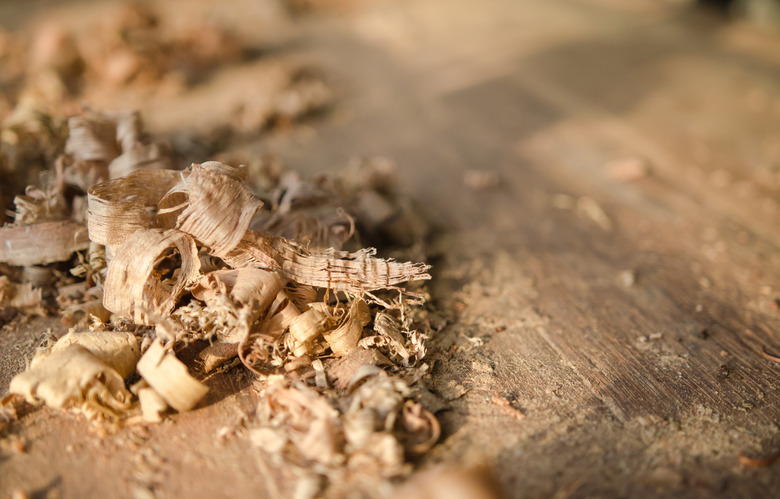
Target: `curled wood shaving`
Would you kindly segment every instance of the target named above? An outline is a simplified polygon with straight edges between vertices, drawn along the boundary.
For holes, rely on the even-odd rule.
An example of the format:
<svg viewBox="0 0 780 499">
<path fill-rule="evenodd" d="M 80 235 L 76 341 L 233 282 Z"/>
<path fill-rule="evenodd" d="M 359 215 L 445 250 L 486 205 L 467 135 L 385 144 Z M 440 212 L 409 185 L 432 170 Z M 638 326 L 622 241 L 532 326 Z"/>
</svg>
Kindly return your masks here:
<svg viewBox="0 0 780 499">
<path fill-rule="evenodd" d="M 741 465 L 748 467 L 764 467 L 769 466 L 776 462 L 780 459 L 780 452 L 777 452 L 768 456 L 759 458 L 753 458 L 749 457 L 742 452 L 737 457 Z"/>
<path fill-rule="evenodd" d="M 116 122 L 105 116 L 94 113 L 87 115 L 75 116 L 68 119 L 69 136 L 65 146 L 65 153 L 71 155 L 76 161 L 83 162 L 95 161 L 107 164 L 114 158 L 120 154 L 120 150 L 116 141 Z"/>
<path fill-rule="evenodd" d="M 170 170 L 140 170 L 121 178 L 94 185 L 88 190 L 88 218 L 89 240 L 115 249 L 136 230 L 150 228 L 152 218 L 150 214 L 164 196 L 180 179 L 181 172 Z"/>
<path fill-rule="evenodd" d="M 400 424 L 405 431 L 407 436 L 405 443 L 405 447 L 408 454 L 415 456 L 422 455 L 433 447 L 441 436 L 441 428 L 439 422 L 432 413 L 428 411 L 420 404 L 411 400 L 406 400 L 401 411 Z"/>
<path fill-rule="evenodd" d="M 65 180 L 62 165 L 58 162 L 54 179 L 50 181 L 48 186 L 42 188 L 29 185 L 25 190 L 25 195 L 17 195 L 14 199 L 15 210 L 14 215 L 14 225 L 30 225 L 41 222 L 61 220 L 66 218 L 68 208 L 64 194 Z"/>
<path fill-rule="evenodd" d="M 137 365 L 137 371 L 156 392 L 172 407 L 181 413 L 193 408 L 199 400 L 203 398 L 208 391 L 208 387 L 204 385 L 189 375 L 186 366 L 173 355 L 169 355 L 159 341 L 154 341 L 141 358 Z"/>
<path fill-rule="evenodd" d="M 378 334 L 360 339 L 359 346 L 363 348 L 379 348 L 392 359 L 407 367 L 412 366 L 426 356 L 425 342 L 426 336 L 418 331 L 407 331 L 401 332 L 401 327 L 397 319 L 388 312 L 379 311 L 374 318 L 374 331 Z"/>
<path fill-rule="evenodd" d="M 185 182 L 188 204 L 177 220 L 176 228 L 191 235 L 201 243 L 211 249 L 211 253 L 219 257 L 227 256 L 237 245 L 248 228 L 256 211 L 264 204 L 252 194 L 242 181 L 237 169 L 215 162 L 201 164 L 193 164 L 190 173 Z"/>
<path fill-rule="evenodd" d="M 372 320 L 368 306 L 364 300 L 356 299 L 352 303 L 349 309 L 344 315 L 343 319 L 337 327 L 331 331 L 322 334 L 335 355 L 340 356 L 347 355 L 357 349 L 358 342 L 362 336 L 363 328 Z"/>
<path fill-rule="evenodd" d="M 315 303 L 307 311 L 292 319 L 289 328 L 290 336 L 293 340 L 292 350 L 294 355 L 299 356 L 307 354 L 313 350 L 312 344 L 320 335 L 328 329 L 329 316 L 325 305 L 320 303 Z"/>
<path fill-rule="evenodd" d="M 46 266 L 28 266 L 23 268 L 22 273 L 22 280 L 33 285 L 35 287 L 41 288 L 50 285 L 52 280 L 54 279 L 53 268 Z"/>
<path fill-rule="evenodd" d="M 161 170 L 170 168 L 170 161 L 167 156 L 161 145 L 156 143 L 148 144 L 137 143 L 125 149 L 123 153 L 112 160 L 108 167 L 109 178 L 113 179 L 122 177 L 138 170 Z"/>
<path fill-rule="evenodd" d="M 253 268 L 230 270 L 217 270 L 204 275 L 192 291 L 194 296 L 206 302 L 206 314 L 214 316 L 216 322 L 220 323 L 225 327 L 218 333 L 219 339 L 230 342 L 239 341 L 246 338 L 253 323 L 268 310 L 282 288 L 282 281 L 275 273 Z"/>
<path fill-rule="evenodd" d="M 141 324 L 152 324 L 168 316 L 186 287 L 193 284 L 199 273 L 200 263 L 194 241 L 186 234 L 175 230 L 147 229 L 137 231 L 128 237 L 122 245 L 117 249 L 116 254 L 109 264 L 104 287 L 103 303 L 106 309 L 120 315 L 132 317 L 135 322 Z M 168 262 L 169 258 L 177 263 Z"/>
<path fill-rule="evenodd" d="M 365 347 L 374 346 L 386 346 L 389 352 L 391 358 L 400 358 L 404 365 L 408 365 L 410 354 L 405 345 L 404 339 L 400 331 L 400 326 L 395 318 L 388 313 L 379 311 L 374 318 L 374 329 L 379 335 L 365 338 L 361 341 L 360 345 Z"/>
<path fill-rule="evenodd" d="M 29 403 L 44 403 L 51 407 L 66 410 L 70 409 L 82 412 L 90 419 L 104 419 L 115 420 L 130 409 L 131 395 L 126 389 L 122 376 L 114 369 L 99 359 L 83 346 L 76 344 L 72 344 L 35 357 L 29 369 L 13 378 L 10 385 L 10 392 L 24 396 Z"/>
<path fill-rule="evenodd" d="M 270 308 L 271 314 L 265 322 L 263 327 L 262 332 L 275 338 L 279 337 L 284 331 L 290 327 L 293 322 L 301 313 L 293 302 L 288 297 L 288 293 L 283 290 L 278 293 Z"/>
<path fill-rule="evenodd" d="M 326 400 L 313 390 L 301 384 L 288 387 L 281 376 L 270 377 L 266 393 L 258 408 L 258 417 L 264 428 L 284 428 L 285 432 L 266 432 L 261 428 L 249 434 L 256 446 L 282 452 L 288 444 L 292 450 L 308 460 L 328 465 L 339 463 L 343 458 L 340 452 L 342 430 L 338 412 Z M 281 436 L 282 441 L 273 442 Z"/>
<path fill-rule="evenodd" d="M 260 269 L 249 268 L 229 269 L 213 271 L 201 277 L 192 292 L 194 296 L 204 301 L 211 306 L 219 306 L 218 297 L 227 297 L 238 305 L 243 306 L 251 305 L 257 307 L 259 313 L 264 312 L 276 298 L 282 287 L 282 282 L 277 274 Z"/>
<path fill-rule="evenodd" d="M 149 423 L 160 423 L 163 419 L 163 414 L 169 407 L 166 401 L 142 378 L 130 387 L 130 391 L 138 397 L 138 401 L 141 407 L 142 417 L 143 421 Z"/>
<path fill-rule="evenodd" d="M 13 265 L 22 266 L 41 265 L 68 260 L 74 252 L 88 248 L 89 242 L 87 231 L 83 225 L 68 221 L 41 222 L 33 225 L 14 227 L 6 227 L 0 228 L 0 261 Z"/>
</svg>

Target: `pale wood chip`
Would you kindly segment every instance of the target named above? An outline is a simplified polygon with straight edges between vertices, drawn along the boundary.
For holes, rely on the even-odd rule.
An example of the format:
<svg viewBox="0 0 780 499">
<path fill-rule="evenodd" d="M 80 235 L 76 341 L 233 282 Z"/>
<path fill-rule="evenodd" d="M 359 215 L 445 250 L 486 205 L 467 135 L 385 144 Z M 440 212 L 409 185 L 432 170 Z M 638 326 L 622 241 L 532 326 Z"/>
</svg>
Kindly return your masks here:
<svg viewBox="0 0 780 499">
<path fill-rule="evenodd" d="M 126 176 L 137 170 L 161 170 L 170 169 L 171 163 L 160 144 L 155 143 L 149 144 L 136 143 L 127 149 L 120 155 L 113 159 L 108 166 L 108 170 L 109 178 L 114 179 Z"/>
<path fill-rule="evenodd" d="M 328 374 L 336 389 L 341 390 L 346 390 L 358 370 L 365 365 L 382 366 L 382 367 L 392 365 L 391 361 L 377 349 L 357 349 L 351 353 L 335 361 L 328 365 Z"/>
<path fill-rule="evenodd" d="M 232 359 L 238 356 L 239 343 L 233 342 L 229 342 L 217 341 L 207 347 L 199 353 L 198 357 L 203 364 L 203 371 L 208 373 Z"/>
<path fill-rule="evenodd" d="M 99 298 L 81 303 L 75 303 L 66 307 L 62 311 L 62 320 L 64 324 L 73 325 L 90 318 L 91 315 L 104 323 L 110 321 L 111 312 L 104 307 L 102 302 L 102 298 Z"/>
<path fill-rule="evenodd" d="M 146 388 L 140 388 L 137 394 L 141 407 L 143 420 L 150 423 L 157 423 L 162 421 L 162 413 L 166 411 L 168 407 L 168 405 L 162 396 L 156 392 L 153 388 L 148 387 Z"/>
<path fill-rule="evenodd" d="M 169 355 L 159 341 L 154 341 L 141 358 L 137 365 L 137 371 L 156 392 L 172 407 L 180 412 L 185 412 L 193 408 L 205 395 L 209 388 L 193 378 L 188 372 L 186 366 L 173 355 Z"/>
<path fill-rule="evenodd" d="M 120 153 L 116 138 L 116 122 L 105 116 L 95 113 L 91 113 L 87 115 L 73 116 L 68 120 L 69 136 L 65 146 L 65 152 L 70 155 L 77 161 L 98 161 L 108 163 Z"/>
<path fill-rule="evenodd" d="M 295 340 L 292 348 L 294 356 L 300 356 L 310 353 L 313 341 L 328 329 L 329 314 L 324 303 L 314 303 L 309 310 L 294 318 L 289 325 L 290 336 Z"/>
</svg>

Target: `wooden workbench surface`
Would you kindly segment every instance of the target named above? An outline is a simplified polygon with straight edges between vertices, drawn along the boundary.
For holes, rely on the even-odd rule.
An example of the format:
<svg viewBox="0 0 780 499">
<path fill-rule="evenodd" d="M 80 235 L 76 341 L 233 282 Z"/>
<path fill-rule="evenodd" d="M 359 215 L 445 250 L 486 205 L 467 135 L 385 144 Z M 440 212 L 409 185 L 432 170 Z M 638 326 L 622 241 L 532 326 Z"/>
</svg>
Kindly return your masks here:
<svg viewBox="0 0 780 499">
<path fill-rule="evenodd" d="M 341 165 L 354 155 L 384 155 L 398 162 L 402 187 L 437 228 L 429 249 L 434 268 L 433 303 L 451 323 L 431 341 L 432 388 L 449 406 L 438 414 L 445 432 L 441 442 L 421 463 L 489 464 L 508 497 L 694 496 L 709 497 L 768 496 L 780 486 L 780 462 L 763 468 L 740 465 L 739 452 L 757 459 L 780 451 L 780 365 L 761 354 L 780 352 L 780 38 L 661 2 L 502 0 L 358 2 L 345 11 L 319 13 L 294 27 L 295 48 L 322 67 L 340 94 L 333 112 L 305 126 L 237 144 L 243 154 L 277 153 L 292 167 L 311 173 Z M 101 438 L 80 418 L 43 409 L 28 414 L 11 429 L 30 443 L 25 454 L 4 455 L 0 463 L 0 483 L 4 490 L 54 491 L 64 497 L 131 495 L 134 483 L 154 477 L 159 497 L 259 496 L 268 490 L 262 456 L 239 436 L 216 438 L 222 427 L 232 428 L 255 409 L 250 376 L 238 369 L 212 380 L 212 395 L 202 408 L 145 430 L 127 429 Z M 164 133 L 186 124 L 146 109 L 151 132 Z M 463 180 L 474 169 L 498 183 L 480 191 Z M 5 349 L 35 334 L 27 327 L 0 339 Z M 22 360 L 4 366 L 3 386 Z"/>
</svg>

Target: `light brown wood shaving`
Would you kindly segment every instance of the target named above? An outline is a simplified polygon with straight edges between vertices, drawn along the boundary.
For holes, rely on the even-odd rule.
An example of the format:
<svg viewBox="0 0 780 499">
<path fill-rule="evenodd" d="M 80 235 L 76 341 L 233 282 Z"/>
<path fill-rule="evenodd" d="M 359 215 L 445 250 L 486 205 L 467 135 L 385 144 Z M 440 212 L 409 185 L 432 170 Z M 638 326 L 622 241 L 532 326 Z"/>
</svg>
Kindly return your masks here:
<svg viewBox="0 0 780 499">
<path fill-rule="evenodd" d="M 302 384 L 289 387 L 281 376 L 272 376 L 269 381 L 265 396 L 258 407 L 259 419 L 268 427 L 284 428 L 285 432 L 267 433 L 253 431 L 250 436 L 256 445 L 283 450 L 285 443 L 268 446 L 267 438 L 277 438 L 281 435 L 283 440 L 287 440 L 294 450 L 299 453 L 306 459 L 326 465 L 338 464 L 343 458 L 339 451 L 341 428 L 338 411 L 316 392 Z"/>
<path fill-rule="evenodd" d="M 139 170 L 121 178 L 97 184 L 90 188 L 88 194 L 88 219 L 89 239 L 95 243 L 115 248 L 134 232 L 139 229 L 151 228 L 152 218 L 150 214 L 168 191 L 180 180 L 181 172 L 172 170 Z"/>
<path fill-rule="evenodd" d="M 402 262 L 374 257 L 377 251 L 371 247 L 354 252 L 341 251 L 330 248 L 322 249 L 309 249 L 293 241 L 278 237 L 251 231 L 247 231 L 239 245 L 224 260 L 233 267 L 250 266 L 278 269 L 286 279 L 305 285 L 347 292 L 358 295 L 368 291 L 393 288 L 408 281 L 430 279 L 430 266 L 422 263 Z"/>
<path fill-rule="evenodd" d="M 192 285 L 198 277 L 200 265 L 195 244 L 191 236 L 175 230 L 146 229 L 136 231 L 124 241 L 109 264 L 104 287 L 103 303 L 106 309 L 116 314 L 132 317 L 138 324 L 153 324 L 169 316 L 186 286 Z M 172 264 L 165 260 L 169 258 L 176 261 L 173 267 L 167 267 Z M 162 272 L 170 273 L 167 278 Z"/>
<path fill-rule="evenodd" d="M 64 194 L 64 173 L 62 168 L 58 168 L 54 179 L 44 188 L 33 186 L 27 186 L 24 195 L 17 195 L 14 199 L 15 210 L 14 215 L 14 225 L 30 225 L 41 222 L 61 220 L 66 218 L 68 210 Z"/>
<path fill-rule="evenodd" d="M 221 331 L 217 331 L 217 336 L 221 341 L 234 342 L 246 339 L 250 329 L 260 316 L 264 315 L 282 290 L 283 283 L 277 274 L 260 269 L 246 268 L 242 269 L 227 269 L 214 271 L 202 276 L 192 291 L 193 295 L 207 304 L 202 313 L 213 317 L 213 321 L 221 325 Z"/>
<path fill-rule="evenodd" d="M 35 356 L 29 369 L 13 378 L 10 385 L 10 392 L 24 396 L 28 402 L 36 404 L 41 402 L 51 407 L 66 410 L 75 410 L 81 412 L 91 419 L 104 419 L 115 420 L 131 408 L 131 395 L 125 388 L 124 380 L 118 372 L 79 344 L 71 344 L 66 347 Z"/>
<path fill-rule="evenodd" d="M 51 350 L 53 352 L 60 351 L 74 344 L 79 345 L 87 350 L 98 359 L 114 369 L 125 379 L 135 372 L 135 367 L 141 355 L 137 338 L 130 333 L 109 331 L 91 332 L 77 332 L 73 331 L 60 338 Z"/>
<path fill-rule="evenodd" d="M 219 367 L 228 361 L 238 356 L 239 343 L 236 342 L 232 343 L 222 341 L 218 341 L 203 349 L 197 356 L 203 364 L 203 368 L 204 372 L 208 373 Z"/>
<path fill-rule="evenodd" d="M 63 308 L 62 313 L 62 323 L 71 326 L 78 324 L 86 324 L 91 317 L 97 318 L 101 323 L 109 322 L 111 314 L 103 305 L 102 298 L 76 303 Z"/>
<path fill-rule="evenodd" d="M 363 333 L 363 328 L 372 321 L 368 306 L 364 300 L 360 299 L 355 299 L 350 306 L 348 311 L 344 315 L 343 319 L 334 330 L 323 333 L 324 338 L 328 343 L 333 353 L 338 356 L 342 356 L 347 355 L 357 349 L 359 341 Z"/>
<path fill-rule="evenodd" d="M 288 292 L 284 290 L 280 291 L 269 309 L 269 315 L 265 321 L 260 332 L 274 338 L 278 338 L 286 330 L 290 327 L 295 319 L 301 315 L 300 311 L 288 296 Z"/>
<path fill-rule="evenodd" d="M 174 356 L 168 353 L 159 341 L 154 341 L 141 358 L 137 365 L 137 371 L 156 392 L 173 408 L 180 412 L 184 412 L 193 408 L 205 395 L 208 391 L 208 387 L 196 380 L 189 374 L 186 366 Z"/>
<path fill-rule="evenodd" d="M 145 422 L 157 423 L 162 421 L 162 414 L 167 410 L 168 406 L 164 398 L 151 387 L 140 388 L 137 393 L 142 412 L 142 416 Z"/>
<path fill-rule="evenodd" d="M 163 149 L 161 145 L 156 143 L 148 144 L 137 143 L 124 150 L 122 154 L 113 159 L 108 166 L 108 174 L 111 179 L 119 178 L 138 170 L 152 170 L 169 169 L 171 165 L 166 153 Z"/>
<path fill-rule="evenodd" d="M 8 307 L 19 310 L 30 315 L 46 315 L 42 305 L 42 290 L 39 288 L 35 288 L 29 283 L 19 284 L 11 282 L 7 276 L 0 276 L 0 309 Z"/>
<path fill-rule="evenodd" d="M 324 332 L 330 327 L 328 323 L 330 318 L 327 310 L 327 306 L 323 303 L 314 303 L 309 310 L 292 319 L 289 326 L 290 337 L 293 339 L 292 350 L 293 354 L 297 356 L 305 355 L 313 350 L 313 342 Z"/>
<path fill-rule="evenodd" d="M 96 113 L 72 117 L 68 120 L 69 136 L 65 146 L 65 153 L 73 157 L 76 161 L 81 162 L 95 161 L 107 164 L 114 158 L 120 154 L 120 150 L 116 140 L 116 134 L 117 126 L 116 121 Z"/>
<path fill-rule="evenodd" d="M 237 170 L 220 163 L 211 162 L 200 165 L 196 164 L 192 165 L 190 174 L 185 181 L 188 204 L 177 220 L 177 229 L 192 235 L 198 241 L 209 248 L 212 254 L 219 257 L 227 256 L 238 244 L 249 226 L 256 211 L 264 204 L 252 194 L 240 178 Z"/>
<path fill-rule="evenodd" d="M 249 268 L 241 269 L 227 269 L 210 272 L 202 276 L 192 291 L 194 296 L 204 301 L 210 306 L 218 306 L 222 303 L 217 301 L 220 296 L 227 297 L 239 306 L 255 306 L 261 313 L 265 311 L 277 297 L 281 290 L 283 283 L 277 274 L 260 269 Z"/>
<path fill-rule="evenodd" d="M 68 260 L 74 252 L 88 248 L 89 242 L 87 231 L 83 225 L 68 221 L 54 221 L 16 227 L 0 227 L 0 261 L 18 266 L 41 265 Z"/>
</svg>

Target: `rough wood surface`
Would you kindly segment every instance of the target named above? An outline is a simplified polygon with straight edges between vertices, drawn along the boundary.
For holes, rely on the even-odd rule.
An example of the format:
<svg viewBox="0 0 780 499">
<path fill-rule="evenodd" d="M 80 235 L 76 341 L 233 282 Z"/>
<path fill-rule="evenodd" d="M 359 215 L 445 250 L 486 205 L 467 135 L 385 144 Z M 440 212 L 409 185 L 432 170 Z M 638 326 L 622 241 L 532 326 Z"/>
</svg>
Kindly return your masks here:
<svg viewBox="0 0 780 499">
<path fill-rule="evenodd" d="M 297 168 L 313 173 L 361 154 L 382 154 L 398 161 L 402 186 L 440 228 L 433 241 L 433 302 L 451 322 L 432 342 L 433 392 L 444 401 L 441 442 L 423 462 L 489 463 L 507 497 L 679 496 L 694 497 L 769 497 L 780 485 L 779 462 L 761 469 L 740 466 L 739 453 L 759 459 L 780 449 L 780 365 L 760 353 L 780 354 L 780 233 L 777 222 L 780 211 L 780 61 L 777 37 L 659 2 L 598 0 L 417 1 L 359 3 L 346 13 L 314 16 L 295 29 L 299 46 L 330 73 L 343 94 L 336 110 L 311 125 L 235 145 L 245 154 L 277 153 Z M 0 473 L 1 488 L 67 497 L 125 496 L 151 489 L 160 497 L 260 496 L 275 491 L 274 470 L 240 434 L 241 422 L 255 407 L 249 374 L 234 370 L 207 379 L 212 389 L 199 409 L 148 429 L 130 428 L 104 438 L 88 431 L 86 421 L 40 408 L 11 426 L 8 433 L 26 441 L 26 453 L 14 454 L 3 443 Z M 3 329 L 2 389 L 21 368 L 31 325 Z M 149 103 L 151 133 L 164 133 L 189 124 Z M 494 189 L 474 190 L 463 179 L 471 170 L 491 171 L 500 179 Z M 648 173 L 627 182 L 617 171 L 621 161 L 645 161 Z M 216 78 L 198 90 L 204 94 L 234 80 Z M 69 15 L 91 7 L 73 4 Z"/>
</svg>

